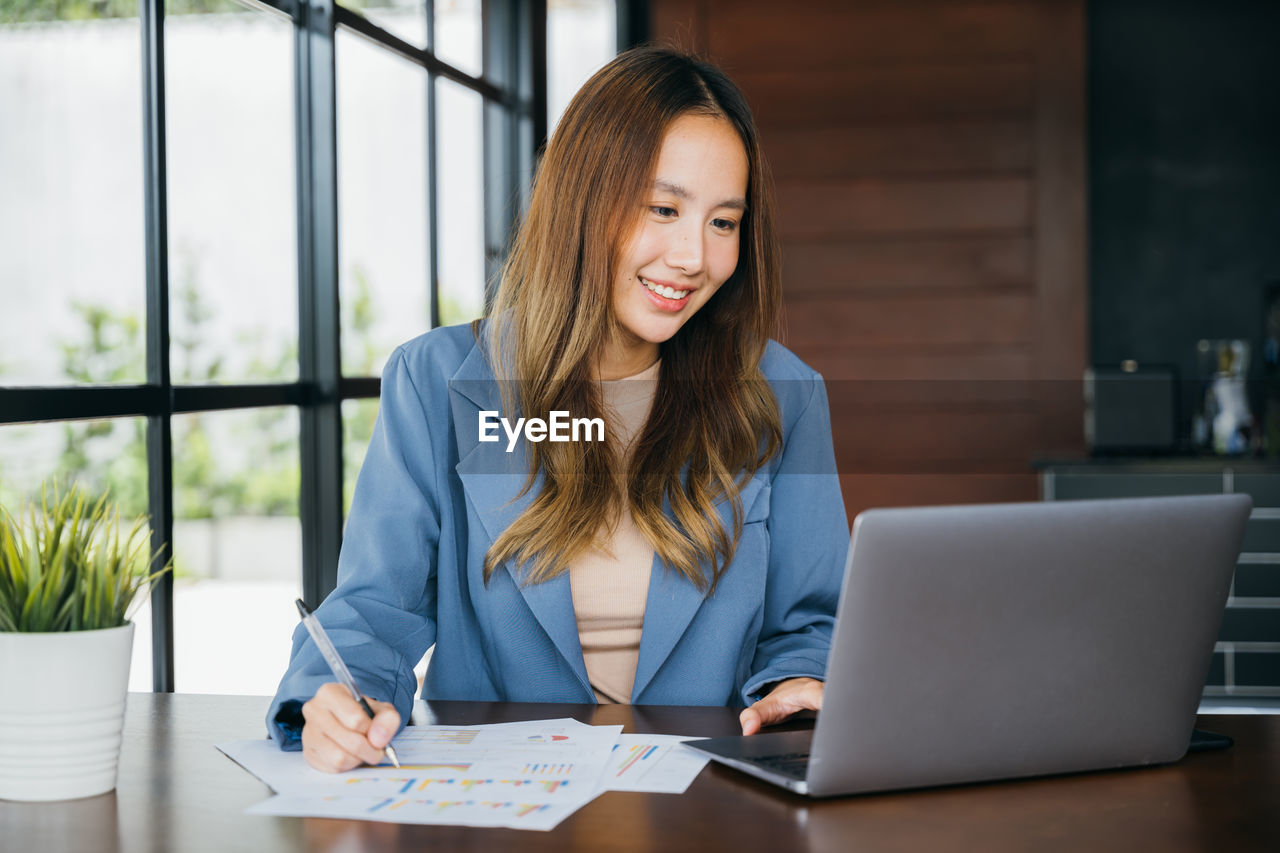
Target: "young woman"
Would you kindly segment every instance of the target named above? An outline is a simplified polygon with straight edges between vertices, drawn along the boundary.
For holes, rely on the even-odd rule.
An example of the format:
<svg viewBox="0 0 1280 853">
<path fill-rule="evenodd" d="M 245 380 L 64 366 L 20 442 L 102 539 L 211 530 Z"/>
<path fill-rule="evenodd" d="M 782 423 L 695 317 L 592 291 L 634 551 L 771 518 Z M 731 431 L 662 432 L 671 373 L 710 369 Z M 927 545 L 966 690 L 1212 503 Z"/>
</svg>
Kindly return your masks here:
<svg viewBox="0 0 1280 853">
<path fill-rule="evenodd" d="M 337 588 L 316 611 L 377 711 L 372 722 L 337 684 L 303 628 L 295 632 L 292 660 L 268 715 L 269 730 L 285 749 L 302 748 L 312 766 L 335 771 L 381 760 L 381 750 L 408 717 L 416 685 L 412 666 L 434 644 L 422 695 L 438 699 L 741 705 L 744 733 L 819 705 L 848 531 L 834 463 L 826 396 L 821 377 L 769 337 L 779 310 L 779 266 L 766 168 L 746 100 L 721 71 L 676 52 L 644 47 L 624 53 L 596 74 L 571 101 L 545 153 L 531 200 L 487 321 L 432 331 L 396 349 L 383 374 L 380 412 L 345 531 Z M 577 440 L 556 441 L 553 428 L 518 430 L 519 417 L 554 423 L 556 411 L 565 419 L 599 419 L 605 430 L 577 430 Z"/>
</svg>

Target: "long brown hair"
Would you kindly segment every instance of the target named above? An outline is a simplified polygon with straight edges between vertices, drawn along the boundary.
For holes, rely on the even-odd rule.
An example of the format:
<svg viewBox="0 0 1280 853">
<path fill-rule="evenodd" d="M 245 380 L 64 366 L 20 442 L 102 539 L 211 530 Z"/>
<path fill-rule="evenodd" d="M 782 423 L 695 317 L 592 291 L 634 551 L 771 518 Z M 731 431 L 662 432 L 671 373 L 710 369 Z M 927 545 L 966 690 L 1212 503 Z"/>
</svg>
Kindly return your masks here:
<svg viewBox="0 0 1280 853">
<path fill-rule="evenodd" d="M 595 543 L 598 530 L 613 531 L 624 505 L 661 560 L 703 589 L 713 587 L 733 557 L 744 516 L 738 488 L 777 452 L 782 436 L 777 403 L 758 365 L 775 326 L 780 302 L 779 266 L 771 190 L 753 119 L 743 95 L 719 69 L 673 50 L 645 47 L 622 53 L 593 76 L 569 103 L 541 161 L 527 214 L 517 234 L 489 314 L 488 355 L 503 388 L 505 408 L 545 419 L 553 409 L 602 418 L 603 405 L 593 371 L 605 347 L 621 330 L 612 309 L 612 287 L 623 250 L 642 219 L 665 134 L 674 120 L 691 113 L 728 120 L 744 144 L 749 166 L 747 210 L 741 223 L 738 266 L 710 300 L 660 347 L 661 367 L 652 408 L 624 471 L 609 446 L 600 442 L 530 443 L 530 471 L 522 495 L 543 475 L 542 487 L 526 511 L 499 536 L 485 557 L 485 578 L 509 558 L 528 569 L 522 579 L 533 584 L 556 576 Z M 732 506 L 732 535 L 727 532 L 715 506 L 722 499 Z M 663 513 L 668 501 L 675 521 Z"/>
</svg>

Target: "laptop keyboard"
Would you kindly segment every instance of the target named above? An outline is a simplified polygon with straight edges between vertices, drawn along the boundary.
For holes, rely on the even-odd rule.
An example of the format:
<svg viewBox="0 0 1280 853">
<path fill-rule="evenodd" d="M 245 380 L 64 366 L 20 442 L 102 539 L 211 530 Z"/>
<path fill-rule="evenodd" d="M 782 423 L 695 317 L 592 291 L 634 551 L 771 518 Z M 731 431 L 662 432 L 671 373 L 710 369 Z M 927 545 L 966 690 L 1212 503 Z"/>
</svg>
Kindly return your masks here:
<svg viewBox="0 0 1280 853">
<path fill-rule="evenodd" d="M 753 757 L 746 760 L 783 776 L 802 781 L 806 779 L 810 756 L 808 751 Z M 1189 751 L 1219 749 L 1232 746 L 1232 738 L 1198 730 L 1193 730 Z"/>
<path fill-rule="evenodd" d="M 811 753 L 803 752 L 754 757 L 749 760 L 753 763 L 790 778 L 801 780 L 805 780 Z"/>
</svg>

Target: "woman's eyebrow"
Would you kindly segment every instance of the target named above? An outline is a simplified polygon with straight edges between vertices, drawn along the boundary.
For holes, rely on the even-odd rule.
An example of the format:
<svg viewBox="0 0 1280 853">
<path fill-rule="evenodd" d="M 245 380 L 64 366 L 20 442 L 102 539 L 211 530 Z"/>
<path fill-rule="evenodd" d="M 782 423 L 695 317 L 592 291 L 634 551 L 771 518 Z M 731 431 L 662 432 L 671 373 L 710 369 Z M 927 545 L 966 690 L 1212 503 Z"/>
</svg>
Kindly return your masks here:
<svg viewBox="0 0 1280 853">
<path fill-rule="evenodd" d="M 686 201 L 691 201 L 694 195 L 680 185 L 664 179 L 656 179 L 653 187 L 658 191 L 668 192 Z M 735 197 L 721 202 L 714 207 L 719 208 L 730 208 L 744 212 L 748 209 L 744 199 L 740 197 Z"/>
</svg>

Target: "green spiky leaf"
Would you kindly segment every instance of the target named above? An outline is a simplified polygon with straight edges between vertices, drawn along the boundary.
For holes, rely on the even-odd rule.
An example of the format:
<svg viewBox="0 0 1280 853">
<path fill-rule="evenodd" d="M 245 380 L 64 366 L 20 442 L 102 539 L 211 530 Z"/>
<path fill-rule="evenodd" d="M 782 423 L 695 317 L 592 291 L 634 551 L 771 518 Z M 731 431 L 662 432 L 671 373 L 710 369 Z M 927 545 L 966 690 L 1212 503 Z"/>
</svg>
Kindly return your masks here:
<svg viewBox="0 0 1280 853">
<path fill-rule="evenodd" d="M 126 625 L 138 594 L 173 566 L 150 552 L 147 518 L 136 519 L 124 535 L 118 509 L 103 496 L 93 501 L 76 485 L 61 495 L 55 487 L 42 488 L 40 502 L 23 505 L 15 515 L 0 505 L 0 632 L 53 632 L 102 629 Z"/>
</svg>

